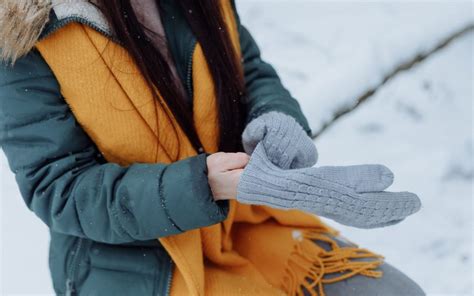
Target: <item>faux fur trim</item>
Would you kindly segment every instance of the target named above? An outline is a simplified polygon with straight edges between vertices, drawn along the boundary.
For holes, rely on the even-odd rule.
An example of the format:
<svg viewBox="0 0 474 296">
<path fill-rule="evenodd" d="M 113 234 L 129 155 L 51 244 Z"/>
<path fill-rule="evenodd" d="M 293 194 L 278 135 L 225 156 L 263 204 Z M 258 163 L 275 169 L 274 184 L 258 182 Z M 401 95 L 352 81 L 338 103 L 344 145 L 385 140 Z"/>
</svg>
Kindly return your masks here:
<svg viewBox="0 0 474 296">
<path fill-rule="evenodd" d="M 20 57 L 28 53 L 33 48 L 49 19 L 49 15 L 52 8 L 51 0 L 1 0 L 0 9 L 0 60 L 14 63 Z"/>
<path fill-rule="evenodd" d="M 85 20 L 99 29 L 112 35 L 113 34 L 104 16 L 100 11 L 95 0 L 0 0 L 0 62 L 3 61 L 13 64 L 17 59 L 27 54 L 34 47 L 40 36 L 45 26 L 48 22 L 51 9 L 53 9 L 56 15 L 59 20 L 71 17 L 76 17 Z"/>
</svg>

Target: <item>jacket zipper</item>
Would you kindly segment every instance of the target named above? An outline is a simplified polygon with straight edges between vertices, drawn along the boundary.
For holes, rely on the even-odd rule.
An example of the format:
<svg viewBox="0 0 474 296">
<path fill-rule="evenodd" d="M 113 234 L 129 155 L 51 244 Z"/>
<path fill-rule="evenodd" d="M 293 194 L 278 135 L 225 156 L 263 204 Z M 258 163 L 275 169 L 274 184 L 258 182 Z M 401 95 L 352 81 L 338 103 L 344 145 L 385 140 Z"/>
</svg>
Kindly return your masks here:
<svg viewBox="0 0 474 296">
<path fill-rule="evenodd" d="M 166 278 L 165 281 L 162 281 L 157 279 L 158 283 L 162 284 L 159 288 L 158 296 L 162 295 L 165 296 L 169 296 L 171 288 L 173 276 L 173 264 L 174 264 L 172 260 L 165 250 L 164 251 L 164 247 L 162 250 L 155 250 L 155 251 L 157 258 L 162 258 L 163 254 L 167 254 L 166 255 L 169 261 L 163 260 L 159 267 L 159 272 L 167 272 Z"/>
<path fill-rule="evenodd" d="M 171 295 L 170 294 L 171 287 L 173 274 L 173 263 L 171 259 L 170 260 L 170 269 L 168 274 L 167 279 L 165 294 L 167 296 Z"/>
<path fill-rule="evenodd" d="M 75 288 L 74 284 L 77 277 L 77 268 L 79 256 L 79 254 L 82 248 L 83 243 L 83 239 L 79 237 L 79 240 L 75 249 L 75 251 L 72 258 L 71 259 L 71 263 L 69 269 L 68 277 L 66 281 L 66 296 L 71 296 L 75 295 Z"/>
<path fill-rule="evenodd" d="M 197 40 L 195 39 L 190 49 L 190 52 L 187 54 L 189 55 L 187 67 L 186 78 L 186 87 L 190 96 L 190 100 L 193 100 L 193 95 L 192 76 L 192 67 L 194 55 L 194 52 L 197 45 Z"/>
</svg>

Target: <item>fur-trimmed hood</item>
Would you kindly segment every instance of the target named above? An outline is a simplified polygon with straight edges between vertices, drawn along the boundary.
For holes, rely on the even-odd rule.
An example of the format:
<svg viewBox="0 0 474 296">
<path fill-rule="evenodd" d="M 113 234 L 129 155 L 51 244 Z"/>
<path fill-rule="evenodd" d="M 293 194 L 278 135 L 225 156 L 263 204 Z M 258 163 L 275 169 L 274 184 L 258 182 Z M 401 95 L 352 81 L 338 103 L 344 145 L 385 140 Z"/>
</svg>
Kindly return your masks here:
<svg viewBox="0 0 474 296">
<path fill-rule="evenodd" d="M 52 4 L 51 0 L 1 0 L 0 9 L 0 59 L 6 61 L 13 62 L 30 51 L 34 46 L 49 19 L 49 15 L 52 8 Z"/>
<path fill-rule="evenodd" d="M 109 31 L 108 25 L 100 11 L 94 4 L 95 0 L 0 0 L 0 61 L 7 61 L 12 64 L 19 58 L 27 54 L 35 45 L 48 22 L 51 11 L 53 9 L 59 20 L 73 16 L 84 19 L 100 28 L 104 31 Z"/>
</svg>

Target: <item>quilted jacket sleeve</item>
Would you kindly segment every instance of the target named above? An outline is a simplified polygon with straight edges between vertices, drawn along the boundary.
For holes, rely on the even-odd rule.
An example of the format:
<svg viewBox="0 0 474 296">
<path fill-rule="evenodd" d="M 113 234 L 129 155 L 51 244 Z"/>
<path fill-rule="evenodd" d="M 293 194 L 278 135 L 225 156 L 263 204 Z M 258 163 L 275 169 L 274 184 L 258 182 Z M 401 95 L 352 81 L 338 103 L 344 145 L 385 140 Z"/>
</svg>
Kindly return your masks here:
<svg viewBox="0 0 474 296">
<path fill-rule="evenodd" d="M 206 155 L 202 154 L 169 165 L 139 163 L 124 167 L 105 161 L 94 144 L 79 125 L 61 95 L 58 83 L 45 61 L 36 50 L 18 61 L 13 67 L 0 65 L 0 144 L 7 157 L 25 202 L 53 231 L 108 243 L 124 243 L 140 240 L 148 240 L 214 224 L 224 220 L 227 214 L 227 203 L 214 203 L 207 179 Z"/>
<path fill-rule="evenodd" d="M 283 85 L 275 69 L 268 63 L 262 60 L 260 50 L 256 42 L 250 33 L 241 23 L 234 1 L 233 2 L 239 30 L 240 40 L 243 62 L 245 81 L 248 94 L 248 113 L 247 120 L 248 122 L 262 114 L 267 112 L 276 111 L 284 113 L 293 117 L 305 130 L 310 135 L 311 131 L 307 121 L 298 103 Z"/>
</svg>

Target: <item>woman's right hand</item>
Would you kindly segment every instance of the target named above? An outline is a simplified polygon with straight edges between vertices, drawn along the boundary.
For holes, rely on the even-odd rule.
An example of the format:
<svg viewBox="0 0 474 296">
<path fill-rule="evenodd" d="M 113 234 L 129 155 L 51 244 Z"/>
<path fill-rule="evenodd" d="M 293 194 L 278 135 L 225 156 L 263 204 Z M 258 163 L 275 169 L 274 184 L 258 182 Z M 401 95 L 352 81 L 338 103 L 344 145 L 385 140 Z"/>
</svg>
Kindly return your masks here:
<svg viewBox="0 0 474 296">
<path fill-rule="evenodd" d="M 237 186 L 244 168 L 247 164 L 249 160 L 249 156 L 246 154 L 241 152 L 235 153 L 230 153 L 218 152 L 207 157 L 208 177 L 208 181 L 213 194 L 214 200 L 222 200 L 235 199 L 237 194 Z"/>
<path fill-rule="evenodd" d="M 272 111 L 259 116 L 251 121 L 247 126 L 242 134 L 242 142 L 244 150 L 247 154 L 251 155 L 258 143 L 262 143 L 268 153 L 269 158 L 274 164 L 282 169 L 293 169 L 311 167 L 316 164 L 318 155 L 317 150 L 312 140 L 300 124 L 291 116 L 278 112 Z"/>
</svg>

